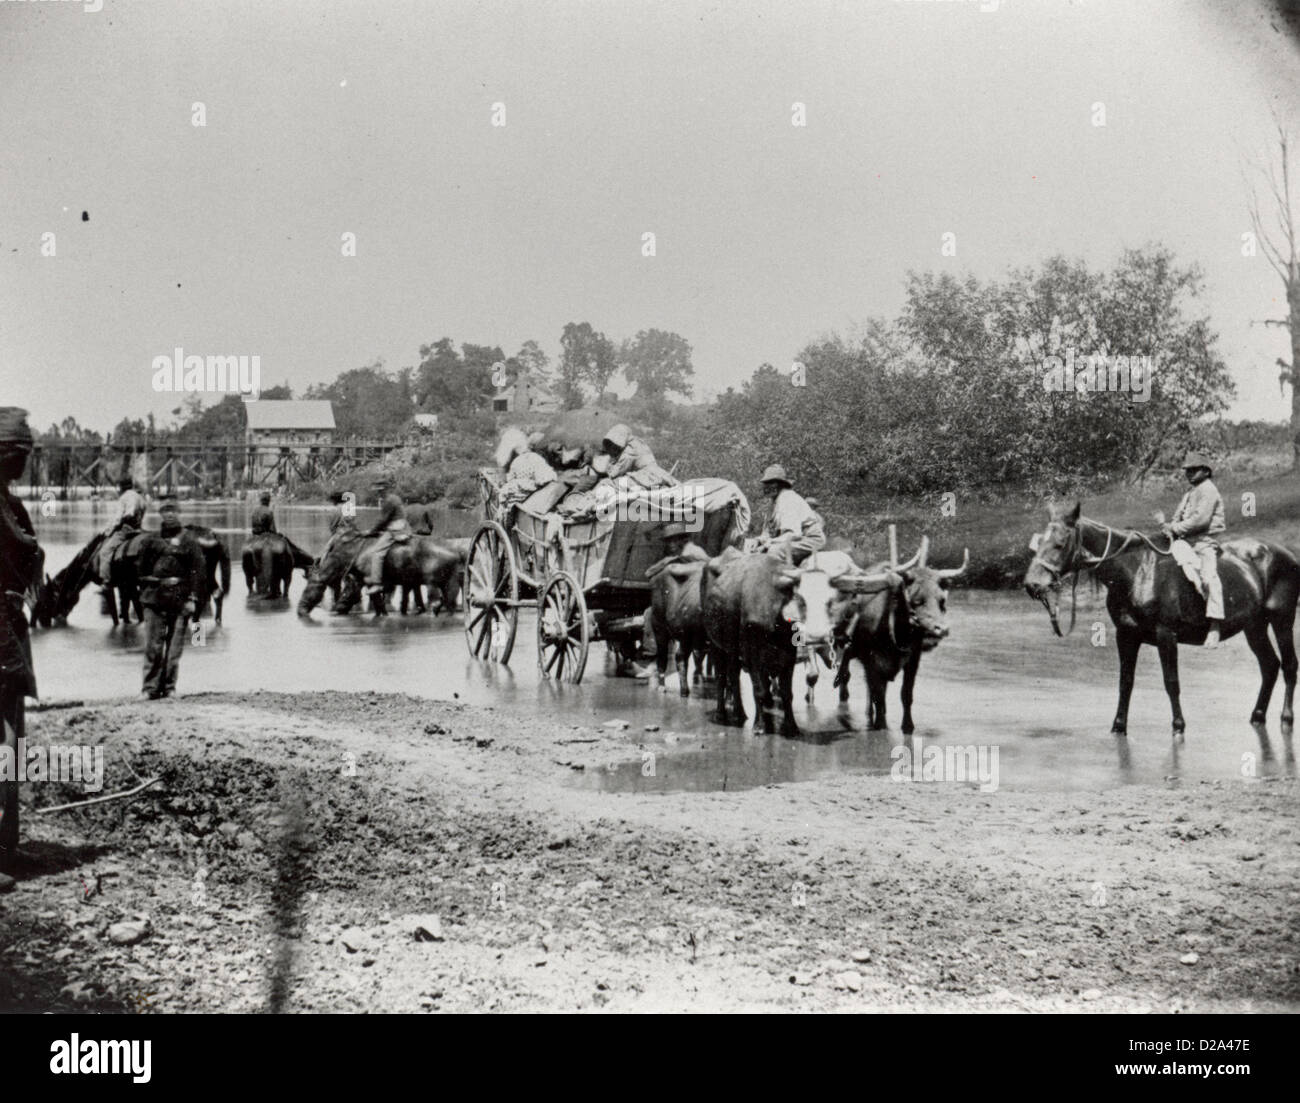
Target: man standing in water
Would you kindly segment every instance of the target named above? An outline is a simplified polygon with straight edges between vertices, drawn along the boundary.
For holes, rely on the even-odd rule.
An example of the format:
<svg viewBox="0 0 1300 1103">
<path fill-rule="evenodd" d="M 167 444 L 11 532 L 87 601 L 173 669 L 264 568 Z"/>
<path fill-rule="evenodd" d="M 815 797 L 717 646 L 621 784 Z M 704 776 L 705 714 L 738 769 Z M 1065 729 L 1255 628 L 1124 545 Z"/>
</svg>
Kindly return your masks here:
<svg viewBox="0 0 1300 1103">
<path fill-rule="evenodd" d="M 143 694 L 150 699 L 161 699 L 174 694 L 179 663 L 185 643 L 187 621 L 195 615 L 205 569 L 203 553 L 194 537 L 182 526 L 177 503 L 170 498 L 160 505 L 161 531 L 146 540 L 138 561 L 146 635 Z"/>
<path fill-rule="evenodd" d="M 0 872 L 13 869 L 17 853 L 19 829 L 17 763 L 18 741 L 24 737 L 26 696 L 36 697 L 37 689 L 23 602 L 25 594 L 40 580 L 45 556 L 35 537 L 33 525 L 21 501 L 9 492 L 9 484 L 21 477 L 34 440 L 26 421 L 26 411 L 15 407 L 0 407 L 0 717 L 4 739 L 0 752 Z"/>
</svg>

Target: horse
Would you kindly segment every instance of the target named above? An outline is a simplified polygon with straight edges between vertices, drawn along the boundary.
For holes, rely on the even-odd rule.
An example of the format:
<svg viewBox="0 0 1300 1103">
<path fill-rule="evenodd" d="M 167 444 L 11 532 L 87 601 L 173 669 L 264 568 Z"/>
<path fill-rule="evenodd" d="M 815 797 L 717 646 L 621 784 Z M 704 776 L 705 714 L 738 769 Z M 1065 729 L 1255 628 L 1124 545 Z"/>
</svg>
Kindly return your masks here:
<svg viewBox="0 0 1300 1103">
<path fill-rule="evenodd" d="M 415 596 L 417 612 L 425 611 L 422 586 L 429 586 L 431 596 L 435 591 L 440 592 L 445 609 L 454 606 L 463 560 L 457 552 L 438 544 L 430 537 L 412 536 L 409 540 L 393 543 L 385 557 L 382 583 L 386 595 L 400 585 L 403 591 L 403 612 L 410 596 Z M 355 566 L 356 558 L 375 538 L 352 530 L 338 535 L 312 568 L 297 608 L 298 616 L 308 616 L 320 602 L 327 587 L 340 587 L 340 595 L 335 605 L 336 612 L 347 612 L 356 602 L 361 594 L 360 576 Z"/>
<path fill-rule="evenodd" d="M 1111 732 L 1124 737 L 1138 653 L 1144 643 L 1157 647 L 1172 711 L 1172 736 L 1181 739 L 1187 726 L 1181 710 L 1177 660 L 1178 644 L 1202 645 L 1208 632 L 1204 600 L 1166 548 L 1159 548 L 1149 536 L 1083 518 L 1079 502 L 1070 511 L 1053 510 L 1047 530 L 1030 541 L 1034 556 L 1023 579 L 1027 593 L 1045 605 L 1054 631 L 1060 637 L 1059 595 L 1064 577 L 1089 568 L 1107 588 L 1107 609 L 1114 624 L 1120 665 L 1118 705 Z M 1284 546 L 1255 539 L 1224 541 L 1219 566 L 1226 615 L 1221 630 L 1224 640 L 1241 631 L 1258 661 L 1262 681 L 1250 723 L 1263 725 L 1280 667 L 1286 684 L 1281 719 L 1286 730 L 1292 725 L 1297 666 L 1293 629 L 1300 592 L 1300 560 Z M 1267 632 L 1271 628 L 1276 652 Z"/>
<path fill-rule="evenodd" d="M 97 552 L 107 534 L 96 534 L 74 557 L 70 564 L 52 578 L 47 575 L 39 588 L 31 616 L 31 624 L 48 628 L 56 619 L 64 621 L 76 605 L 82 590 L 91 582 L 101 582 L 105 587 L 104 612 L 112 618 L 114 628 L 120 623 L 130 623 L 130 610 L 134 608 L 137 620 L 142 620 L 138 578 L 135 567 L 137 556 L 147 532 L 136 532 L 113 551 L 109 580 L 101 580 L 96 569 Z M 199 615 L 205 614 L 211 601 L 215 625 L 221 625 L 224 596 L 230 592 L 231 568 L 228 551 L 218 535 L 206 526 L 185 525 L 203 552 L 205 564 L 200 594 L 195 596 Z"/>
<path fill-rule="evenodd" d="M 252 537 L 244 546 L 241 557 L 247 588 L 250 595 L 275 599 L 288 596 L 294 569 L 303 569 L 304 577 L 308 578 L 315 559 L 280 533 L 261 533 Z"/>
<path fill-rule="evenodd" d="M 99 532 L 78 552 L 71 562 L 52 577 L 47 572 L 37 590 L 36 599 L 30 612 L 30 626 L 48 628 L 57 619 L 65 620 L 78 601 L 81 590 L 92 581 L 97 581 L 96 564 L 99 550 L 107 536 L 106 532 Z"/>
</svg>

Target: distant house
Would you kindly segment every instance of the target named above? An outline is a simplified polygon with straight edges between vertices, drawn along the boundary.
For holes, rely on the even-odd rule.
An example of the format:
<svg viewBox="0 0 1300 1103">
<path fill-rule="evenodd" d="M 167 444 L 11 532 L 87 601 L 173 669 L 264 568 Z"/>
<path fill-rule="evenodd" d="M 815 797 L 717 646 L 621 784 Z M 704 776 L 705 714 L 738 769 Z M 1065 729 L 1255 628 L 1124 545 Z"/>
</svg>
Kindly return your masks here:
<svg viewBox="0 0 1300 1103">
<path fill-rule="evenodd" d="M 413 415 L 413 424 L 416 430 L 425 433 L 431 433 L 436 432 L 438 425 L 438 415 L 433 413 L 417 413 Z"/>
<path fill-rule="evenodd" d="M 493 414 L 548 414 L 558 412 L 561 408 L 561 403 L 551 392 L 544 382 L 527 373 L 522 373 L 512 384 L 493 398 Z"/>
<path fill-rule="evenodd" d="M 244 404 L 247 418 L 246 440 L 249 446 L 257 446 L 254 458 L 250 462 L 252 479 L 259 480 L 268 472 L 284 463 L 283 456 L 296 453 L 310 453 L 313 448 L 330 444 L 334 441 L 335 423 L 331 402 L 327 400 L 260 400 Z"/>
</svg>

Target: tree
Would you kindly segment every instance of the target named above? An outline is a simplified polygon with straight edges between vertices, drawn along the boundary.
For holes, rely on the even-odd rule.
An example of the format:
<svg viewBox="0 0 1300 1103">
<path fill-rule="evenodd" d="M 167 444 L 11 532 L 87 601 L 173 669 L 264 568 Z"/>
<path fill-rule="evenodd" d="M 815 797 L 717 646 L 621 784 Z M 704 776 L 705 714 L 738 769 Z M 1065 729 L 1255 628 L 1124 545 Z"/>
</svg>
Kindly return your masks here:
<svg viewBox="0 0 1300 1103">
<path fill-rule="evenodd" d="M 1283 283 L 1289 315 L 1283 319 L 1269 319 L 1263 324 L 1289 328 L 1292 357 L 1290 364 L 1280 358 L 1276 362 L 1280 369 L 1279 382 L 1283 389 L 1289 383 L 1292 388 L 1290 424 L 1293 443 L 1293 466 L 1300 466 L 1300 378 L 1300 245 L 1297 240 L 1297 215 L 1291 192 L 1290 149 L 1289 133 L 1278 123 L 1279 165 L 1260 170 L 1270 192 L 1273 209 L 1272 216 L 1277 222 L 1276 235 L 1268 230 L 1260 200 L 1252 186 L 1249 211 L 1255 236 L 1267 259 Z"/>
<path fill-rule="evenodd" d="M 410 368 L 394 374 L 384 369 L 382 360 L 377 360 L 374 364 L 342 372 L 331 384 L 309 386 L 306 398 L 330 400 L 333 404 L 337 430 L 340 437 L 372 438 L 395 435 L 405 428 L 412 415 L 411 382 Z"/>
<path fill-rule="evenodd" d="M 584 402 L 583 383 L 588 381 L 593 387 L 598 402 L 618 366 L 616 351 L 611 341 L 602 333 L 594 330 L 590 323 L 566 323 L 561 339 L 560 388 L 566 410 L 577 408 Z"/>
<path fill-rule="evenodd" d="M 204 408 L 198 395 L 193 396 L 198 402 L 192 406 L 186 402 L 187 417 L 177 431 L 180 440 L 210 442 L 239 440 L 243 438 L 247 425 L 246 404 L 239 395 L 228 394 L 213 406 Z M 267 392 L 263 392 L 261 397 L 267 397 Z"/>
<path fill-rule="evenodd" d="M 445 418 L 464 418 L 489 409 L 493 391 L 492 364 L 504 359 L 501 348 L 464 344 L 458 355 L 450 338 L 443 338 L 431 345 L 424 345 L 420 347 L 421 362 L 414 372 L 414 388 L 417 403 L 422 410 L 435 413 Z"/>
<path fill-rule="evenodd" d="M 929 273 L 909 276 L 903 313 L 895 323 L 873 322 L 856 336 L 829 335 L 807 345 L 797 355 L 804 368 L 796 375 L 764 364 L 742 388 L 722 394 L 705 421 L 673 433 L 674 452 L 691 472 L 727 476 L 752 489 L 762 465 L 780 462 L 807 490 L 879 499 L 1015 486 L 1039 492 L 1077 489 L 1091 479 L 1136 478 L 1203 436 L 1206 420 L 1224 411 L 1234 388 L 1207 320 L 1194 312 L 1202 281 L 1195 266 L 1180 266 L 1169 250 L 1155 246 L 1125 252 L 1112 270 L 1099 272 L 1059 257 L 996 282 Z M 1129 361 L 1122 375 L 1129 388 L 1050 390 L 1052 357 L 1095 370 L 1094 357 L 1107 358 L 1100 375 L 1108 384 L 1119 358 L 1149 358 L 1151 370 L 1138 386 Z"/>
<path fill-rule="evenodd" d="M 655 329 L 639 331 L 636 336 L 622 343 L 619 355 L 619 364 L 628 380 L 636 386 L 636 397 L 646 400 L 648 413 L 657 428 L 667 415 L 667 395 L 671 393 L 689 397 L 692 389 L 690 378 L 694 374 L 690 344 L 678 334 Z"/>
<path fill-rule="evenodd" d="M 526 340 L 513 359 L 519 365 L 519 370 L 545 386 L 551 382 L 550 359 L 535 340 Z"/>
</svg>

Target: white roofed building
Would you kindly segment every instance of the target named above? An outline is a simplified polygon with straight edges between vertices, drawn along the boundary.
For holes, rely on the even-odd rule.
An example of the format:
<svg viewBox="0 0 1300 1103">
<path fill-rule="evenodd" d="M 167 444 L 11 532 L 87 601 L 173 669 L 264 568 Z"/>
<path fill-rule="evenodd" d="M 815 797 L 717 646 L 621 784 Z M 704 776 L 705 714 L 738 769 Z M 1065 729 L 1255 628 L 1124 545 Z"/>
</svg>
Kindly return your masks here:
<svg viewBox="0 0 1300 1103">
<path fill-rule="evenodd" d="M 297 466 L 292 462 L 295 457 L 308 456 L 333 443 L 336 426 L 331 402 L 327 400 L 257 400 L 245 403 L 247 419 L 246 440 L 249 447 L 249 475 L 254 482 L 261 482 L 278 469 L 283 473 Z M 282 474 L 276 481 L 285 481 Z"/>
</svg>

